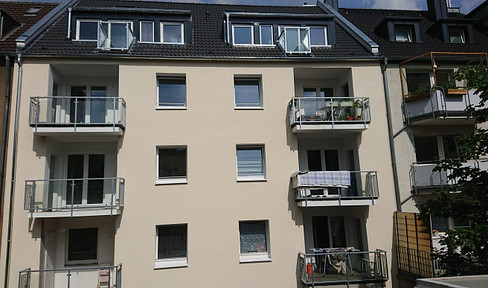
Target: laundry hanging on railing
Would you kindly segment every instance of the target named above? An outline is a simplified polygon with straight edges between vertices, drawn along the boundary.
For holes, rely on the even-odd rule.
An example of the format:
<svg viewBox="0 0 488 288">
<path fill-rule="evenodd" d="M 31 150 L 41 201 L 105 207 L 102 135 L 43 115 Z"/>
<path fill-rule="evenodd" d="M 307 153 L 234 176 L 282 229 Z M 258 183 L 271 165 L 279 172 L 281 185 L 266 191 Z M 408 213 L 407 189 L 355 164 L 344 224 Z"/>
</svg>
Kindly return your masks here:
<svg viewBox="0 0 488 288">
<path fill-rule="evenodd" d="M 346 188 L 351 185 L 351 171 L 307 171 L 305 172 L 296 172 L 293 176 L 293 185 L 296 189 L 296 187 L 341 187 Z"/>
</svg>

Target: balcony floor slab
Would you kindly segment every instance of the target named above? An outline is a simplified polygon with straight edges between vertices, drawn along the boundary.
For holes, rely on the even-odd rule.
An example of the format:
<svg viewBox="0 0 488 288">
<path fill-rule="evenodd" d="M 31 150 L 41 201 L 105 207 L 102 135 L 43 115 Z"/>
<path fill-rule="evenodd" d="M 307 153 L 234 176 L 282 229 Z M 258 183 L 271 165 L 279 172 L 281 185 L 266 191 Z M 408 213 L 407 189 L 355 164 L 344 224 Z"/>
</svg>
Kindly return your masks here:
<svg viewBox="0 0 488 288">
<path fill-rule="evenodd" d="M 105 216 L 116 216 L 121 214 L 121 208 L 115 208 L 111 209 L 109 208 L 105 208 L 101 209 L 101 208 L 92 209 L 86 208 L 88 209 L 77 209 L 73 210 L 73 215 L 69 209 L 57 209 L 50 211 L 28 213 L 29 218 L 61 218 L 82 217 Z"/>
</svg>

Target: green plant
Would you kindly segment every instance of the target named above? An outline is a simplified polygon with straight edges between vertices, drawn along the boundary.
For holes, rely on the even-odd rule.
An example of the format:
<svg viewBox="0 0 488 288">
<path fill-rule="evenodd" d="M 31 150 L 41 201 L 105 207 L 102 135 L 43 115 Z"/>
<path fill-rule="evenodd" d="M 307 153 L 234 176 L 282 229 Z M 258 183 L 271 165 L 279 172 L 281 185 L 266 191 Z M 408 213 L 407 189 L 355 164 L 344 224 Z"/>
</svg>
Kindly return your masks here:
<svg viewBox="0 0 488 288">
<path fill-rule="evenodd" d="M 362 108 L 362 101 L 359 99 L 358 99 L 354 101 L 353 106 L 355 109 L 360 108 Z"/>
<path fill-rule="evenodd" d="M 431 89 L 430 85 L 426 84 L 420 84 L 417 88 L 417 89 L 412 92 L 410 92 L 414 95 L 421 95 L 425 93 L 430 93 L 431 91 Z"/>
</svg>

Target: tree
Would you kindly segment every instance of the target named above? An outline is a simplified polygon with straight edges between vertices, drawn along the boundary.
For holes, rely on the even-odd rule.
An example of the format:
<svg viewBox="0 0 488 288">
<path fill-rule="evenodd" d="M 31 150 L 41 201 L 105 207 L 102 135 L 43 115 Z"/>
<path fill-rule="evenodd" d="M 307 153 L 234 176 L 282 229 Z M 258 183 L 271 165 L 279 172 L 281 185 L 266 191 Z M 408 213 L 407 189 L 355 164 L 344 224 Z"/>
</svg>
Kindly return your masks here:
<svg viewBox="0 0 488 288">
<path fill-rule="evenodd" d="M 438 254 L 441 268 L 447 276 L 482 274 L 488 274 L 488 171 L 462 165 L 460 160 L 447 159 L 439 162 L 434 171 L 451 171 L 448 179 L 457 182 L 455 189 L 437 191 L 433 194 L 431 199 L 417 205 L 423 218 L 431 216 L 455 219 L 470 223 L 470 227 L 453 229 L 448 231 L 441 238 L 440 243 L 443 247 Z M 458 70 L 455 75 L 457 80 L 466 80 L 467 88 L 476 92 L 481 98 L 479 105 L 471 106 L 467 109 L 468 115 L 474 119 L 477 124 L 488 123 L 488 108 L 483 108 L 488 100 L 488 70 L 483 67 L 468 66 Z M 488 133 L 486 129 L 478 128 L 474 133 L 467 137 L 458 137 L 457 141 L 461 159 L 477 159 L 488 154 Z"/>
</svg>

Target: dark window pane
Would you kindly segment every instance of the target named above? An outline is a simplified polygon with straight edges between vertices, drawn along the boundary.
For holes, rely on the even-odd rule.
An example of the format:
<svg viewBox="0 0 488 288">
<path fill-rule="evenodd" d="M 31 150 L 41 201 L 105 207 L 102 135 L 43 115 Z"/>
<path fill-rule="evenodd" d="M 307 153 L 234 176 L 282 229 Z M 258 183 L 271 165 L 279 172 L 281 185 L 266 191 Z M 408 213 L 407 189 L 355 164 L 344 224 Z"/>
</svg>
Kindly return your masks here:
<svg viewBox="0 0 488 288">
<path fill-rule="evenodd" d="M 260 32 L 261 34 L 261 44 L 264 45 L 272 45 L 273 43 L 273 35 L 272 26 L 270 26 L 264 25 L 266 26 L 261 26 Z"/>
<path fill-rule="evenodd" d="M 455 84 L 454 78 L 453 73 L 454 75 L 454 71 L 452 70 L 441 70 L 436 72 L 436 82 L 437 86 L 446 86 L 446 84 Z"/>
<path fill-rule="evenodd" d="M 443 136 L 443 141 L 444 155 L 445 159 L 454 159 L 459 158 L 459 156 L 457 152 L 457 148 L 455 138 L 455 136 Z"/>
<path fill-rule="evenodd" d="M 413 30 L 413 26 L 409 25 L 395 25 L 395 41 L 400 42 L 414 42 L 413 36 L 414 36 Z"/>
<path fill-rule="evenodd" d="M 100 86 L 91 86 L 90 113 L 90 123 L 106 123 L 106 117 L 107 105 L 105 97 L 106 97 L 106 87 Z M 113 105 L 111 108 L 113 109 Z"/>
<path fill-rule="evenodd" d="M 453 220 L 454 224 L 454 228 L 469 227 L 470 225 L 468 220 L 467 219 L 455 218 Z"/>
<path fill-rule="evenodd" d="M 308 170 L 311 171 L 321 171 L 323 170 L 322 167 L 321 159 L 320 150 L 309 150 L 308 152 L 307 150 L 308 166 Z"/>
<path fill-rule="evenodd" d="M 165 23 L 164 25 L 163 23 L 163 42 L 166 43 L 182 43 L 182 28 L 181 24 L 169 24 Z"/>
<path fill-rule="evenodd" d="M 344 218 L 342 217 L 331 217 L 330 220 L 331 224 L 331 228 L 332 238 L 333 247 L 346 247 L 346 240 L 345 233 Z"/>
<path fill-rule="evenodd" d="M 111 31 L 111 47 L 114 48 L 128 48 L 127 35 L 128 24 L 126 23 L 110 23 Z"/>
<path fill-rule="evenodd" d="M 438 230 L 438 232 L 446 232 L 448 229 L 448 225 L 447 220 L 446 218 L 438 217 L 432 217 L 432 229 L 434 230 Z"/>
<path fill-rule="evenodd" d="M 154 23 L 152 22 L 140 22 L 141 28 L 141 34 L 140 36 L 141 42 L 153 42 L 154 40 Z"/>
<path fill-rule="evenodd" d="M 417 162 L 434 161 L 438 159 L 439 157 L 437 143 L 437 139 L 434 135 L 433 137 L 414 137 L 415 147 Z"/>
<path fill-rule="evenodd" d="M 181 225 L 157 226 L 158 242 L 158 259 L 172 258 L 187 257 L 187 224 Z"/>
<path fill-rule="evenodd" d="M 74 179 L 83 178 L 84 160 L 84 155 L 68 155 L 68 164 L 67 177 L 68 179 L 66 189 L 66 205 L 77 204 L 81 204 L 82 202 L 83 180 L 72 180 Z"/>
<path fill-rule="evenodd" d="M 260 107 L 261 105 L 260 89 L 259 84 L 260 80 L 256 80 L 234 79 L 235 93 L 235 103 L 236 107 Z"/>
<path fill-rule="evenodd" d="M 185 146 L 181 148 L 177 148 L 159 149 L 159 171 L 158 178 L 173 177 L 186 177 L 187 157 L 187 150 Z"/>
<path fill-rule="evenodd" d="M 312 217 L 314 243 L 314 248 L 327 248 L 331 247 L 330 245 L 329 234 L 328 221 L 328 217 L 326 216 L 315 216 L 317 217 Z"/>
<path fill-rule="evenodd" d="M 260 253 L 268 251 L 267 244 L 266 225 L 265 221 L 248 221 L 244 222 L 239 222 L 240 240 L 240 253 Z"/>
<path fill-rule="evenodd" d="M 88 228 L 86 229 L 69 229 L 68 246 L 68 261 L 85 260 L 97 260 L 97 246 L 98 228 Z"/>
<path fill-rule="evenodd" d="M 237 164 L 238 176 L 264 175 L 264 170 L 262 150 L 261 148 L 237 148 Z"/>
<path fill-rule="evenodd" d="M 159 101 L 158 105 L 161 106 L 184 107 L 186 104 L 186 80 L 183 78 L 163 78 L 159 80 Z"/>
<path fill-rule="evenodd" d="M 71 96 L 74 97 L 80 97 L 78 98 L 71 98 L 70 103 L 70 123 L 83 123 L 85 122 L 85 118 L 86 102 L 87 90 L 85 86 L 72 86 L 71 89 Z"/>
<path fill-rule="evenodd" d="M 448 28 L 449 32 L 449 37 L 450 43 L 466 43 L 466 35 L 465 28 L 463 27 L 450 27 Z"/>
<path fill-rule="evenodd" d="M 326 39 L 325 32 L 324 28 L 310 28 L 311 40 L 311 45 L 325 45 L 326 43 Z"/>
<path fill-rule="evenodd" d="M 98 26 L 98 22 L 79 22 L 79 40 L 97 40 L 97 38 L 98 32 L 97 34 Z"/>
<path fill-rule="evenodd" d="M 338 150 L 325 150 L 325 157 L 326 171 L 339 171 L 339 167 Z"/>
<path fill-rule="evenodd" d="M 104 180 L 100 179 L 100 180 L 88 180 L 87 202 L 88 204 L 101 203 L 103 202 L 103 192 Z M 104 165 L 105 155 L 101 154 L 97 154 L 93 155 L 89 155 L 88 178 L 104 178 Z"/>
<path fill-rule="evenodd" d="M 411 73 L 407 72 L 407 77 L 406 75 L 407 80 L 408 92 L 413 93 L 414 93 L 420 89 L 418 88 L 425 88 L 428 92 L 430 89 L 430 77 L 429 73 Z"/>
<path fill-rule="evenodd" d="M 252 27 L 234 27 L 234 43 L 237 44 L 253 44 L 252 41 Z"/>
</svg>

